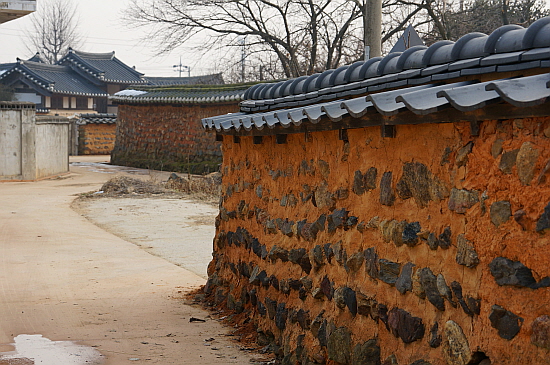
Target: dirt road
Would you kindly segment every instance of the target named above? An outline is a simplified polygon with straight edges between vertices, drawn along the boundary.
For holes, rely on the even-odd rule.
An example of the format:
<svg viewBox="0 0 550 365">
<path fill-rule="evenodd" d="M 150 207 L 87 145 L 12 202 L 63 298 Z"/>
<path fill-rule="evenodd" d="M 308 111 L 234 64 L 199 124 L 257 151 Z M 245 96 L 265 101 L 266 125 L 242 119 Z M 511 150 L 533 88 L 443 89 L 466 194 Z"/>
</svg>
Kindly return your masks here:
<svg viewBox="0 0 550 365">
<path fill-rule="evenodd" d="M 63 178 L 29 183 L 0 183 L 0 352 L 0 364 L 14 363 L 6 360 L 14 349 L 13 342 L 29 343 L 42 338 L 22 335 L 40 335 L 52 341 L 71 341 L 96 349 L 103 356 L 84 362 L 84 356 L 73 348 L 73 358 L 82 357 L 82 364 L 100 363 L 117 365 L 132 364 L 209 364 L 250 363 L 250 355 L 238 349 L 238 344 L 225 335 L 227 331 L 200 309 L 183 304 L 182 296 L 187 291 L 204 283 L 205 279 L 152 254 L 98 227 L 70 208 L 76 194 L 96 190 L 113 175 L 109 168 L 95 170 L 84 164 L 71 167 L 71 174 Z M 77 364 L 81 363 L 54 359 L 52 364 Z M 203 318 L 207 322 L 190 322 L 190 317 Z M 133 173 L 128 168 L 124 173 Z M 22 351 L 23 345 L 16 347 Z"/>
</svg>

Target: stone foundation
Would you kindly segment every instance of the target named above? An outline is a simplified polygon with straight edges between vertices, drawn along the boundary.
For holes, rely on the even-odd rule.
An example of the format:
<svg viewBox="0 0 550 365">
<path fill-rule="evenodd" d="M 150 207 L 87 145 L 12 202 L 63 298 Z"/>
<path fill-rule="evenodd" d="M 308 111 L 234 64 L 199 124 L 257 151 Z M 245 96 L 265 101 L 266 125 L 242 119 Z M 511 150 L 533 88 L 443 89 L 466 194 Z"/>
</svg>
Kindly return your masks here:
<svg viewBox="0 0 550 365">
<path fill-rule="evenodd" d="M 338 130 L 289 135 L 285 144 L 277 144 L 275 136 L 263 137 L 262 144 L 254 144 L 253 137 L 223 136 L 223 192 L 206 292 L 211 300 L 251 319 L 258 328 L 259 343 L 268 345 L 283 358 L 283 364 L 488 364 L 550 364 L 550 155 L 550 118 L 482 122 L 478 136 L 471 136 L 469 123 L 398 125 L 395 138 L 382 138 L 378 127 L 348 130 L 344 139 Z"/>
</svg>

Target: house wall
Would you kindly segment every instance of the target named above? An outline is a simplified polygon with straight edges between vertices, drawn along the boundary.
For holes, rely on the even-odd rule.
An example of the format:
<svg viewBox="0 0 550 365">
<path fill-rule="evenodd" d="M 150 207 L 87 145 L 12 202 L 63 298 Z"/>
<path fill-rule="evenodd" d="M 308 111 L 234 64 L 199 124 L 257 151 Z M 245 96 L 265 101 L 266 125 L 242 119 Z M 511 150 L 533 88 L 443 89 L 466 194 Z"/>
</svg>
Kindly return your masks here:
<svg viewBox="0 0 550 365">
<path fill-rule="evenodd" d="M 116 123 L 108 124 L 91 123 L 79 126 L 79 155 L 109 155 L 114 148 L 116 136 Z"/>
<path fill-rule="evenodd" d="M 0 102 L 0 180 L 35 180 L 50 176 L 68 172 L 68 146 L 69 134 L 68 119 L 60 117 L 35 117 L 35 104 L 20 102 Z"/>
<path fill-rule="evenodd" d="M 69 171 L 69 123 L 66 118 L 58 117 L 44 116 L 36 118 L 36 135 L 35 139 L 36 153 L 36 175 L 35 179 L 40 179 L 46 177 L 64 173 Z"/>
<path fill-rule="evenodd" d="M 200 122 L 202 118 L 238 111 L 238 102 L 223 104 L 154 105 L 119 105 L 116 144 L 112 154 L 111 160 L 114 164 L 172 171 L 188 171 L 189 165 L 193 173 L 211 172 L 217 169 L 217 165 L 221 162 L 221 156 L 220 143 L 215 141 L 215 134 L 204 131 Z"/>
<path fill-rule="evenodd" d="M 251 319 L 258 328 L 258 342 L 285 357 L 282 364 L 479 364 L 486 356 L 495 364 L 549 364 L 550 354 L 550 181 L 550 118 L 483 121 L 479 136 L 471 136 L 469 123 L 430 124 L 397 126 L 396 138 L 382 138 L 379 127 L 348 130 L 347 140 L 340 140 L 338 130 L 289 135 L 286 144 L 276 144 L 274 136 L 263 137 L 262 144 L 253 144 L 252 137 L 241 137 L 237 144 L 231 136 L 223 136 L 223 192 L 217 224 L 213 260 L 208 267 L 209 279 L 205 289 L 209 299 L 238 313 L 232 320 L 243 323 Z"/>
</svg>

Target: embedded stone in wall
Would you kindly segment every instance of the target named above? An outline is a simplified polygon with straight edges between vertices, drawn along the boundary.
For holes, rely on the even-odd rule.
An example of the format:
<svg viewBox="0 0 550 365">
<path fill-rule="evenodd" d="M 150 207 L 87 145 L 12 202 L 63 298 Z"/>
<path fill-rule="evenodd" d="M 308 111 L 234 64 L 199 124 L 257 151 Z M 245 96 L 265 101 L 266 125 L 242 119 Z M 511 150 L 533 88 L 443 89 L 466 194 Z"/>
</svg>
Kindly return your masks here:
<svg viewBox="0 0 550 365">
<path fill-rule="evenodd" d="M 512 214 L 511 211 L 511 206 L 509 201 L 499 201 L 492 204 L 490 210 L 490 215 L 491 221 L 494 225 L 498 227 L 502 224 L 508 221 Z"/>
<path fill-rule="evenodd" d="M 405 294 L 408 291 L 412 291 L 412 271 L 415 266 L 416 265 L 410 262 L 407 262 L 403 267 L 399 276 L 395 284 L 396 288 L 401 294 Z"/>
<path fill-rule="evenodd" d="M 437 246 L 441 247 L 443 249 L 448 249 L 451 245 L 452 244 L 451 239 L 451 228 L 449 227 L 445 227 L 443 231 L 439 236 L 437 243 Z"/>
<path fill-rule="evenodd" d="M 489 317 L 492 327 L 498 330 L 498 335 L 503 338 L 509 340 L 513 339 L 519 332 L 522 324 L 524 320 L 520 317 L 502 307 L 497 305 L 493 305 Z"/>
<path fill-rule="evenodd" d="M 370 247 L 365 250 L 365 269 L 371 278 L 376 279 L 378 279 L 378 274 L 380 271 L 380 267 L 379 262 L 378 255 L 376 252 L 376 248 L 372 247 Z"/>
<path fill-rule="evenodd" d="M 536 227 L 536 231 L 539 232 L 543 232 L 549 229 L 550 229 L 550 202 L 545 208 L 543 213 L 537 222 Z"/>
<path fill-rule="evenodd" d="M 440 295 L 437 285 L 437 278 L 433 273 L 430 268 L 423 268 L 419 270 L 420 272 L 420 280 L 425 294 L 428 299 L 438 310 L 443 311 L 445 310 L 444 298 Z"/>
<path fill-rule="evenodd" d="M 420 298 L 423 299 L 426 297 L 426 293 L 422 285 L 421 279 L 420 276 L 421 270 L 419 269 L 414 272 L 412 278 L 412 292 Z"/>
<path fill-rule="evenodd" d="M 430 233 L 429 234 L 426 242 L 431 250 L 437 250 L 439 244 L 436 236 L 434 232 Z"/>
<path fill-rule="evenodd" d="M 268 258 L 273 262 L 274 262 L 278 259 L 282 261 L 283 262 L 287 262 L 288 260 L 288 254 L 289 254 L 288 250 L 282 248 L 276 245 L 274 245 L 268 254 Z"/>
<path fill-rule="evenodd" d="M 413 222 L 405 225 L 405 226 L 402 233 L 402 242 L 405 244 L 410 247 L 414 247 L 419 241 L 418 234 L 419 234 L 421 230 L 420 223 L 418 222 Z"/>
<path fill-rule="evenodd" d="M 451 290 L 447 284 L 443 275 L 442 274 L 438 274 L 436 281 L 437 288 L 441 296 L 449 301 L 450 304 L 454 307 L 458 306 L 457 305 L 454 301 L 452 297 L 452 293 Z"/>
<path fill-rule="evenodd" d="M 533 144 L 529 142 L 526 142 L 522 144 L 517 156 L 516 163 L 518 175 L 520 180 L 523 185 L 529 185 L 533 178 L 536 164 L 539 154 L 538 149 L 534 148 Z"/>
<path fill-rule="evenodd" d="M 354 347 L 352 352 L 350 365 L 381 365 L 380 356 L 380 348 L 378 344 L 376 339 L 371 339 L 362 344 L 358 344 Z"/>
<path fill-rule="evenodd" d="M 400 264 L 395 262 L 390 261 L 385 259 L 379 259 L 379 273 L 378 278 L 382 281 L 386 283 L 391 285 L 395 285 L 400 272 Z"/>
<path fill-rule="evenodd" d="M 470 208 L 479 202 L 479 192 L 475 190 L 470 190 L 472 191 L 461 189 L 461 190 L 453 188 L 451 192 L 450 197 L 448 204 L 448 208 L 452 211 L 463 214 Z"/>
<path fill-rule="evenodd" d="M 328 357 L 329 359 L 342 364 L 347 364 L 350 362 L 351 346 L 351 334 L 349 330 L 345 327 L 339 327 L 329 335 L 327 343 Z"/>
<path fill-rule="evenodd" d="M 402 309 L 395 307 L 388 314 L 388 318 L 387 323 L 391 333 L 396 337 L 400 338 L 405 343 L 411 343 L 423 338 L 425 330 L 424 325 L 421 318 L 412 316 L 410 313 Z"/>
<path fill-rule="evenodd" d="M 519 152 L 519 148 L 515 150 L 509 151 L 503 153 L 499 164 L 499 169 L 503 172 L 507 174 L 511 174 L 512 173 L 512 169 L 516 164 L 517 156 Z"/>
<path fill-rule="evenodd" d="M 378 320 L 378 303 L 374 297 L 370 297 L 360 292 L 356 292 L 357 308 L 357 313 L 364 316 L 370 316 L 374 320 Z"/>
<path fill-rule="evenodd" d="M 502 257 L 496 257 L 489 265 L 490 270 L 498 285 L 505 286 L 530 287 L 537 283 L 532 274 L 531 269 L 528 268 L 519 261 L 515 261 Z"/>
<path fill-rule="evenodd" d="M 533 321 L 532 328 L 531 342 L 535 345 L 539 347 L 546 348 L 544 349 L 550 350 L 550 316 L 544 315 L 537 318 Z"/>
<path fill-rule="evenodd" d="M 391 206 L 395 203 L 395 194 L 392 185 L 392 172 L 385 172 L 382 176 L 380 184 L 380 202 L 382 205 Z"/>
<path fill-rule="evenodd" d="M 326 209 L 331 210 L 335 208 L 336 201 L 332 193 L 328 189 L 328 185 L 326 181 L 323 181 L 316 189 L 313 196 L 315 200 L 314 205 L 320 209 Z"/>
<path fill-rule="evenodd" d="M 503 147 L 503 142 L 505 142 L 501 139 L 496 139 L 491 148 L 491 154 L 495 159 L 502 153 Z"/>
<path fill-rule="evenodd" d="M 458 264 L 463 265 L 469 268 L 475 268 L 479 263 L 479 259 L 477 253 L 474 248 L 470 241 L 465 238 L 464 234 L 457 235 L 457 250 L 456 261 Z"/>
<path fill-rule="evenodd" d="M 275 315 L 275 321 L 276 327 L 283 331 L 286 327 L 286 323 L 288 316 L 288 310 L 285 303 L 278 303 Z"/>
<path fill-rule="evenodd" d="M 439 326 L 438 322 L 435 322 L 430 331 L 430 337 L 428 341 L 429 346 L 433 348 L 436 348 L 440 346 L 442 341 L 442 337 L 440 333 L 439 332 Z"/>
<path fill-rule="evenodd" d="M 364 253 L 360 251 L 350 256 L 347 261 L 347 266 L 352 271 L 350 272 L 355 272 L 359 270 L 365 260 Z"/>
<path fill-rule="evenodd" d="M 318 167 L 319 171 L 324 178 L 327 179 L 330 175 L 330 168 L 328 162 L 327 162 L 323 160 L 319 160 L 318 163 Z"/>
<path fill-rule="evenodd" d="M 417 204 L 422 208 L 426 207 L 429 201 L 434 200 L 440 200 L 448 196 L 449 193 L 447 188 L 442 181 L 441 181 L 430 172 L 426 165 L 418 162 L 414 162 L 412 163 L 405 163 L 403 166 L 403 175 L 397 185 L 397 192 L 400 198 L 405 199 L 414 198 Z"/>
<path fill-rule="evenodd" d="M 456 322 L 449 320 L 444 324 L 443 351 L 444 357 L 448 365 L 466 365 L 470 363 L 471 355 L 468 341 L 461 328 Z"/>
<path fill-rule="evenodd" d="M 457 151 L 456 162 L 457 167 L 465 166 L 468 161 L 468 156 L 472 151 L 474 145 L 471 141 Z"/>
</svg>

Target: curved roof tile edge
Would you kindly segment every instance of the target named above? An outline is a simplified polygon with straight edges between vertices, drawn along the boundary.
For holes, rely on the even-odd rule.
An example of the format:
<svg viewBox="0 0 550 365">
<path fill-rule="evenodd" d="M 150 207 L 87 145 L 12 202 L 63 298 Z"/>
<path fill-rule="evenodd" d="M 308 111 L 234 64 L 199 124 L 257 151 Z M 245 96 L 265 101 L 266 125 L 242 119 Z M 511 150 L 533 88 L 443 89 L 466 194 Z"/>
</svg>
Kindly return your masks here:
<svg viewBox="0 0 550 365">
<path fill-rule="evenodd" d="M 468 33 L 455 42 L 444 40 L 436 42 L 424 51 L 423 66 L 431 65 L 431 59 L 436 50 L 443 46 L 450 45 L 454 45 L 450 48 L 449 59 L 456 61 L 473 57 L 471 53 L 465 52 L 469 57 L 461 57 L 462 50 L 468 48 L 468 44 L 473 40 L 484 37 L 485 43 L 483 48 L 484 54 L 476 55 L 479 57 L 500 53 L 498 41 L 508 32 L 523 30 L 523 35 L 521 43 L 523 50 L 527 50 L 533 47 L 535 41 L 540 32 L 544 32 L 545 28 L 550 24 L 550 17 L 546 17 L 537 20 L 527 28 L 516 25 L 507 25 L 500 27 L 495 30 L 488 36 L 482 33 Z M 329 70 L 309 76 L 302 83 L 302 87 L 297 87 L 292 90 L 290 95 L 299 95 L 319 90 L 322 85 L 328 82 L 329 87 L 336 86 L 333 81 L 337 78 L 332 76 L 333 73 L 339 73 L 350 67 L 350 65 L 346 65 L 335 69 Z M 399 68 L 391 68 L 391 72 L 383 73 L 385 71 L 385 66 L 390 60 L 399 55 L 403 56 L 406 52 L 402 54 L 397 55 L 393 53 L 379 59 L 372 59 L 365 62 L 361 66 L 362 70 L 359 81 L 398 72 Z M 259 95 L 273 95 L 275 88 L 279 87 L 287 81 L 293 81 L 297 79 L 292 79 L 273 83 L 266 83 L 253 86 L 244 93 L 244 100 L 263 100 Z M 366 76 L 366 70 L 378 60 L 377 71 L 377 75 Z M 537 43 L 536 47 L 546 47 L 550 46 L 550 39 L 549 37 L 543 45 Z M 406 59 L 400 60 L 398 65 L 406 65 Z M 416 52 L 409 52 L 408 57 Z M 346 78 L 347 83 L 352 81 Z M 440 63 L 434 63 L 433 65 L 442 64 Z M 258 89 L 262 89 L 260 93 Z"/>
</svg>

